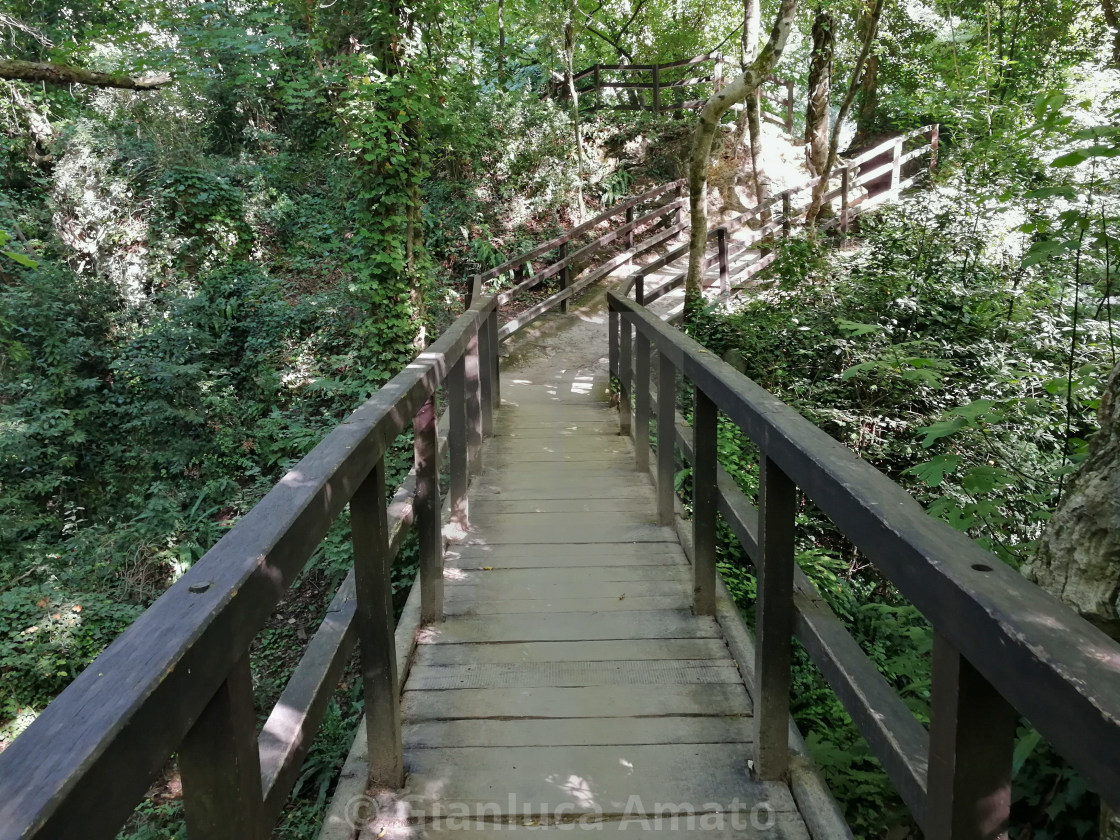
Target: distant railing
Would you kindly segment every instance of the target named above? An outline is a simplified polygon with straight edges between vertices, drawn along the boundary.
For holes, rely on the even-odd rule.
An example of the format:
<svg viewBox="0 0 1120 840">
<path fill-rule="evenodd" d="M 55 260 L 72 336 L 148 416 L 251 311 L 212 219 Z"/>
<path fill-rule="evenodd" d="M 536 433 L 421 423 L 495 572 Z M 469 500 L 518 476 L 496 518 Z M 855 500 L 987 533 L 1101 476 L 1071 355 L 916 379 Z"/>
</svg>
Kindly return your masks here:
<svg viewBox="0 0 1120 840">
<path fill-rule="evenodd" d="M 842 241 L 847 240 L 853 220 L 861 213 L 884 204 L 915 184 L 927 169 L 923 166 L 907 176 L 905 169 L 914 161 L 928 154 L 928 170 L 936 167 L 939 149 L 939 125 L 929 125 L 890 139 L 848 160 L 840 160 L 831 176 L 841 183 L 822 195 L 822 206 L 835 214 L 818 222 L 818 230 L 839 229 Z M 709 230 L 708 241 L 716 250 L 705 258 L 704 269 L 718 266 L 721 293 L 726 296 L 733 285 L 745 282 L 772 264 L 777 255 L 773 248 L 762 247 L 777 234 L 788 236 L 795 225 L 804 220 L 812 202 L 812 192 L 820 180 L 813 178 L 777 193 L 766 201 Z M 638 281 L 689 255 L 689 245 L 685 243 L 640 266 L 628 280 L 627 291 Z M 683 284 L 687 272 L 679 272 L 645 289 L 645 301 L 651 302 Z M 745 228 L 747 232 L 734 241 L 731 235 Z"/>
<path fill-rule="evenodd" d="M 929 840 L 974 840 L 1004 836 L 1011 803 L 1012 759 L 1019 716 L 1023 715 L 1114 809 L 1120 801 L 1120 645 L 955 529 L 927 515 L 908 493 L 803 417 L 650 312 L 642 272 L 608 293 L 611 373 L 619 379 L 621 431 L 634 437 L 638 467 L 654 472 L 660 522 L 674 523 L 676 449 L 692 467 L 692 542 L 695 612 L 713 615 L 717 600 L 716 531 L 720 515 L 755 566 L 757 577 L 756 649 L 744 669 L 753 672 L 752 696 L 755 704 L 755 770 L 762 779 L 780 779 L 787 769 L 791 638 L 798 638 L 836 693 Z M 793 556 L 799 493 L 812 502 L 933 625 L 931 727 L 919 722 L 798 567 Z M 757 510 L 717 461 L 717 422 L 721 413 L 760 451 L 760 492 Z M 679 375 L 692 384 L 693 426 L 689 427 L 675 410 Z M 897 153 L 870 174 L 895 171 L 906 153 Z M 651 421 L 657 431 L 651 460 Z M 875 149 L 850 164 L 875 158 Z"/>
<path fill-rule="evenodd" d="M 586 106 L 590 112 L 600 110 L 631 111 L 648 110 L 658 114 L 664 111 L 682 112 L 699 108 L 707 101 L 707 95 L 699 99 L 687 99 L 688 94 L 696 94 L 710 85 L 713 93 L 722 88 L 729 61 L 720 53 L 710 53 L 688 59 L 658 64 L 596 64 L 581 71 L 572 78 L 575 83 L 591 81 L 576 91 L 581 95 L 611 91 L 631 91 L 636 93 L 633 104 L 604 104 L 600 94 L 594 104 Z M 781 96 L 772 95 L 765 86 L 760 94 L 763 104 L 762 119 L 783 128 L 788 134 L 794 133 L 794 82 L 771 77 L 766 84 L 781 89 Z M 639 91 L 650 91 L 650 100 L 648 106 L 640 98 Z M 605 74 L 622 78 L 604 78 Z M 673 96 L 666 102 L 666 94 Z M 704 75 L 690 75 L 698 72 Z"/>
</svg>

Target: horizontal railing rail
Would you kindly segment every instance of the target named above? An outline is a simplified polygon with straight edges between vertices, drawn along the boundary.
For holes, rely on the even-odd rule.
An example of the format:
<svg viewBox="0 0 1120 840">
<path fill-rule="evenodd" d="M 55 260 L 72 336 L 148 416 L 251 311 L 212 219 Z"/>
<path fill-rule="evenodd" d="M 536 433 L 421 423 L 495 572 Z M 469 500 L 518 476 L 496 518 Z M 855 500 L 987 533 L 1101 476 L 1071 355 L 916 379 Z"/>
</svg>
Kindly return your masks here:
<svg viewBox="0 0 1120 840">
<path fill-rule="evenodd" d="M 647 310 L 641 276 L 608 292 L 611 371 L 620 384 L 620 427 L 634 438 L 639 469 L 651 466 L 651 422 L 657 431 L 652 456 L 660 521 L 674 522 L 676 448 L 692 466 L 692 529 L 695 612 L 711 615 L 715 609 L 717 516 L 722 516 L 758 572 L 755 662 L 756 770 L 762 779 L 780 779 L 787 767 L 791 637 L 798 637 L 853 719 L 929 840 L 998 837 L 1009 819 L 1012 758 L 1019 715 L 1025 717 L 1113 808 L 1120 802 L 1120 645 L 955 529 L 927 515 L 906 491 L 762 388 Z M 931 724 L 928 731 L 913 715 L 794 562 L 795 522 L 798 492 L 815 505 L 929 621 L 933 629 Z M 717 462 L 716 428 L 721 414 L 759 449 L 760 491 L 757 509 Z M 691 384 L 694 414 L 691 429 L 676 410 L 679 377 Z"/>
<path fill-rule="evenodd" d="M 887 202 L 915 184 L 921 176 L 921 171 L 903 178 L 905 164 L 929 154 L 931 170 L 936 166 L 940 142 L 938 125 L 928 125 L 887 140 L 849 160 L 839 162 L 831 177 L 840 179 L 840 185 L 824 193 L 821 201 L 836 214 L 819 222 L 818 229 L 839 228 L 842 242 L 847 240 L 853 221 L 859 214 Z M 733 281 L 744 282 L 771 265 L 776 258 L 776 252 L 768 247 L 746 259 L 751 250 L 766 243 L 779 232 L 788 237 L 795 225 L 804 221 L 811 204 L 813 190 L 820 181 L 817 177 L 774 194 L 766 201 L 709 230 L 707 240 L 716 250 L 705 258 L 705 270 L 718 265 L 721 294 L 728 295 Z M 626 280 L 621 290 L 628 295 L 637 282 L 685 257 L 690 251 L 686 243 L 639 267 Z M 687 272 L 678 272 L 643 291 L 646 303 L 650 303 L 685 283 Z M 889 174 L 890 180 L 874 195 L 869 188 Z M 749 233 L 732 245 L 731 234 L 749 227 Z M 871 169 L 866 168 L 868 162 L 883 158 L 887 161 Z M 907 145 L 917 143 L 907 151 Z"/>
<path fill-rule="evenodd" d="M 109 646 L 0 756 L 0 838 L 114 838 L 173 754 L 178 757 L 188 834 L 201 838 L 266 838 L 280 815 L 355 643 L 361 654 L 371 781 L 397 788 L 403 782 L 398 675 L 390 567 L 407 531 L 415 528 L 419 537 L 419 611 L 409 620 L 431 622 L 442 617 L 443 557 L 439 469 L 444 452 L 449 462 L 448 508 L 453 518 L 465 519 L 468 478 L 480 469 L 482 438 L 492 432 L 494 407 L 499 403 L 497 300 L 481 297 L 430 347 L 331 432 L 198 562 Z M 354 562 L 258 738 L 249 665 L 250 644 L 346 505 L 350 507 Z M 387 500 L 384 459 L 390 445 L 411 424 L 414 432 L 414 468 L 392 500 Z M 436 395 L 445 388 L 449 407 L 437 425 Z"/>
<path fill-rule="evenodd" d="M 711 85 L 715 93 L 723 86 L 728 69 L 738 67 L 719 51 L 681 60 L 652 64 L 595 64 L 573 75 L 573 82 L 577 83 L 590 79 L 589 83 L 576 91 L 581 95 L 617 90 L 622 91 L 651 91 L 649 106 L 635 99 L 629 105 L 617 104 L 604 105 L 601 101 L 590 107 L 591 111 L 603 109 L 621 111 L 649 110 L 654 112 L 695 110 L 706 102 L 706 98 L 687 100 L 683 98 L 668 102 L 662 99 L 662 92 L 695 88 L 702 85 Z M 795 98 L 793 81 L 771 77 L 762 89 L 761 98 L 763 103 L 762 118 L 792 135 L 794 127 Z M 682 70 L 710 63 L 711 69 L 704 75 L 675 78 L 662 76 L 667 71 Z M 605 73 L 627 77 L 641 77 L 637 81 L 622 79 L 603 79 Z M 780 96 L 769 92 L 774 86 L 781 90 Z"/>
</svg>

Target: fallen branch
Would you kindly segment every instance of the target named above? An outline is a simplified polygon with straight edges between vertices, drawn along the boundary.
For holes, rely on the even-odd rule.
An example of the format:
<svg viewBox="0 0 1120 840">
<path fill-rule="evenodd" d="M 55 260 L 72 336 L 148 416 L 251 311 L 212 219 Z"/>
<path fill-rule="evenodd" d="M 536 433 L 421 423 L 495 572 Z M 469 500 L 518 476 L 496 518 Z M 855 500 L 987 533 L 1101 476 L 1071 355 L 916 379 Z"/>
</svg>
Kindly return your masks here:
<svg viewBox="0 0 1120 840">
<path fill-rule="evenodd" d="M 165 73 L 136 77 L 124 75 L 95 72 L 60 64 L 11 60 L 0 60 L 0 79 L 50 83 L 59 85 L 79 84 L 92 86 L 138 90 L 155 90 L 172 82 L 171 76 Z"/>
</svg>

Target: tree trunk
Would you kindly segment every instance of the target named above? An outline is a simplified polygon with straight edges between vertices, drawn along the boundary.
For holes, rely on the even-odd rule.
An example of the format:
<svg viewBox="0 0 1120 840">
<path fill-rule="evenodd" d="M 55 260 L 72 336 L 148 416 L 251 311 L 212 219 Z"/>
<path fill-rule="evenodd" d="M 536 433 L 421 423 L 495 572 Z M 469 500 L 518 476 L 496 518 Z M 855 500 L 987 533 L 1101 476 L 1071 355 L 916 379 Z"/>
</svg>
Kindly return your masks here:
<svg viewBox="0 0 1120 840">
<path fill-rule="evenodd" d="M 153 90 L 170 84 L 172 80 L 169 74 L 155 74 L 137 78 L 124 75 L 95 72 L 60 64 L 0 59 L 0 79 L 34 82 L 43 82 L 56 85 L 79 84 L 92 86 L 138 90 Z"/>
<path fill-rule="evenodd" d="M 806 110 L 806 134 L 808 167 L 812 175 L 821 175 L 827 163 L 829 142 L 829 112 L 834 49 L 834 22 L 830 15 L 818 8 L 812 27 L 812 50 L 808 81 L 808 102 Z"/>
<path fill-rule="evenodd" d="M 504 19 L 504 0 L 498 0 L 497 10 L 499 37 L 498 45 L 497 66 L 498 77 L 500 81 L 504 81 L 505 26 Z"/>
<path fill-rule="evenodd" d="M 570 99 L 577 161 L 577 191 L 578 213 L 577 224 L 581 223 L 586 214 L 582 189 L 583 183 L 584 165 L 579 112 L 578 93 L 574 79 L 574 55 L 575 41 L 574 18 L 576 10 L 575 4 L 570 4 L 564 26 L 564 43 L 563 47 L 565 68 L 565 82 Z"/>
<path fill-rule="evenodd" d="M 756 91 L 771 73 L 782 56 L 794 19 L 799 0 L 782 0 L 781 5 L 768 42 L 752 64 L 743 74 L 714 94 L 703 107 L 694 138 L 689 167 L 690 193 L 690 217 L 691 221 L 689 266 L 685 287 L 686 322 L 698 308 L 701 300 L 701 284 L 706 254 L 707 232 L 707 184 L 708 164 L 715 135 L 721 118 L 732 105 L 743 100 Z"/>
<path fill-rule="evenodd" d="M 763 147 L 762 141 L 760 89 L 756 89 L 753 93 L 747 96 L 744 110 L 746 126 L 749 136 L 751 159 L 751 183 L 756 205 L 763 206 L 768 198 L 768 184 L 762 163 Z M 761 26 L 760 0 L 744 0 L 744 23 L 743 27 L 741 69 L 745 74 L 758 55 Z M 764 211 L 759 220 L 764 224 L 769 221 L 769 213 Z M 740 127 L 740 139 L 743 132 Z"/>
<path fill-rule="evenodd" d="M 1120 367 L 1119 363 L 1112 372 L 1104 390 L 1098 415 L 1100 430 L 1091 440 L 1087 458 L 1069 483 L 1067 491 L 1049 521 L 1036 556 L 1021 568 L 1023 575 L 1051 593 L 1113 638 L 1120 640 Z M 1100 827 L 1101 840 L 1120 839 L 1120 819 L 1102 804 Z"/>
<path fill-rule="evenodd" d="M 863 70 L 875 40 L 885 0 L 874 0 L 874 4 L 870 11 L 866 26 L 862 48 L 853 71 L 849 86 L 838 112 L 830 137 L 828 155 L 822 172 L 818 173 L 820 180 L 814 188 L 812 201 L 806 217 L 810 230 L 814 228 L 823 203 L 823 197 L 829 188 L 829 179 L 837 158 L 840 129 L 850 110 L 856 94 L 860 87 Z"/>
<path fill-rule="evenodd" d="M 1117 4 L 1116 0 L 1101 0 L 1102 7 L 1107 25 L 1113 30 L 1113 49 L 1112 62 L 1113 66 L 1120 68 L 1120 14 L 1117 10 Z"/>
<path fill-rule="evenodd" d="M 873 127 L 878 104 L 878 78 L 880 57 L 873 53 L 868 56 L 860 82 L 859 103 L 856 120 L 857 129 L 853 144 L 857 145 L 863 137 L 867 136 Z M 874 5 L 865 1 L 864 12 L 858 22 L 857 31 L 861 42 L 865 40 Z"/>
</svg>

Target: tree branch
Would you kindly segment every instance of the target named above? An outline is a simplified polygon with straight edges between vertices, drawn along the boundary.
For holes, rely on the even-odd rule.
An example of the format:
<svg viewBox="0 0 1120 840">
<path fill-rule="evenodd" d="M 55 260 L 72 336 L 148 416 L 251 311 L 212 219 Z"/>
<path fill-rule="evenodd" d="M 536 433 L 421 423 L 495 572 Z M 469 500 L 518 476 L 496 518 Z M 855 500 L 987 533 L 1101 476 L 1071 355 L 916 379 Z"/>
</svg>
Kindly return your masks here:
<svg viewBox="0 0 1120 840">
<path fill-rule="evenodd" d="M 50 83 L 59 85 L 79 84 L 92 86 L 138 90 L 154 90 L 171 83 L 172 79 L 169 74 L 156 74 L 137 78 L 125 75 L 95 72 L 60 64 L 9 60 L 0 60 L 0 79 Z"/>
</svg>

